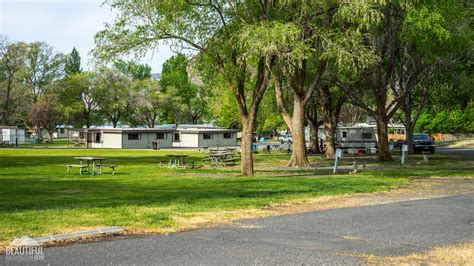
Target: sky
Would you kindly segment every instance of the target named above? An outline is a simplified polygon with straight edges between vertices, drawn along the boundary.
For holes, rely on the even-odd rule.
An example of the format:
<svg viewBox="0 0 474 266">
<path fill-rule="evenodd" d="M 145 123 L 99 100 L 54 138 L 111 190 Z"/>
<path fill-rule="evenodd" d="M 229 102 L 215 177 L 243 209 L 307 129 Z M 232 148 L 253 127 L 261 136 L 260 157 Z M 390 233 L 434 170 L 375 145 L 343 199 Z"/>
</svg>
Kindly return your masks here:
<svg viewBox="0 0 474 266">
<path fill-rule="evenodd" d="M 55 51 L 69 54 L 75 46 L 80 53 L 82 69 L 86 70 L 91 68 L 89 62 L 91 58 L 88 53 L 94 46 L 93 36 L 99 31 L 103 29 L 105 22 L 112 22 L 115 16 L 108 6 L 101 6 L 102 0 L 0 0 L 0 34 L 6 35 L 10 42 L 23 41 L 28 42 L 43 41 L 54 47 Z M 165 46 L 161 46 L 159 50 L 140 60 L 141 63 L 146 63 L 152 67 L 152 73 L 161 72 L 162 64 L 173 54 L 169 48 Z"/>
</svg>

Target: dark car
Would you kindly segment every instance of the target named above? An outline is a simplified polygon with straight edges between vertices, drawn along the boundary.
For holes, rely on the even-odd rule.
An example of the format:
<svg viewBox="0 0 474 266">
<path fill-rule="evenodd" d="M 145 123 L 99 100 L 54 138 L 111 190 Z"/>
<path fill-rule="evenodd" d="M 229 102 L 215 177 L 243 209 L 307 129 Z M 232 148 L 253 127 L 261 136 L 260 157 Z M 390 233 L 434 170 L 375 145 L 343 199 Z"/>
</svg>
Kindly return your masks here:
<svg viewBox="0 0 474 266">
<path fill-rule="evenodd" d="M 413 133 L 413 148 L 415 153 L 419 153 L 424 151 L 428 151 L 432 154 L 436 153 L 435 152 L 435 145 L 434 143 L 428 134 L 419 133 L 415 133 L 414 135 Z"/>
</svg>

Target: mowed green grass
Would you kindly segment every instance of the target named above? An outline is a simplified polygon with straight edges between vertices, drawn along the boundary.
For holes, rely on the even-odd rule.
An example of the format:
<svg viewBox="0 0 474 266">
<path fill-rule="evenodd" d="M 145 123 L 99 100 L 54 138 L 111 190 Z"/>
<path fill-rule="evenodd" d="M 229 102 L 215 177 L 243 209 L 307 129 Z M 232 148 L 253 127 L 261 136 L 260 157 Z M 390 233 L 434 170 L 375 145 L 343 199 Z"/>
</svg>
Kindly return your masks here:
<svg viewBox="0 0 474 266">
<path fill-rule="evenodd" d="M 337 195 L 357 193 L 368 193 L 387 190 L 406 183 L 408 179 L 368 174 L 356 176 L 347 175 L 332 175 L 327 172 L 314 171 L 304 176 L 291 176 L 291 171 L 284 177 L 278 177 L 272 172 L 261 172 L 255 177 L 239 177 L 239 167 L 230 167 L 215 169 L 207 167 L 196 169 L 168 169 L 159 165 L 159 161 L 166 161 L 166 154 L 182 153 L 190 155 L 190 159 L 200 162 L 204 155 L 191 151 L 64 150 L 30 149 L 0 149 L 0 247 L 15 238 L 26 235 L 32 237 L 48 235 L 99 227 L 118 226 L 135 233 L 161 232 L 168 229 L 172 230 L 183 226 L 182 222 L 204 212 L 217 212 L 260 208 L 271 205 L 294 201 L 300 201 L 324 195 Z M 103 175 L 79 175 L 77 168 L 72 169 L 73 173 L 66 173 L 66 164 L 75 163 L 74 156 L 99 156 L 108 158 L 107 162 L 118 165 L 117 174 L 111 175 L 109 169 L 105 169 Z M 289 156 L 261 156 L 256 159 L 257 165 L 276 160 L 286 161 Z"/>
</svg>

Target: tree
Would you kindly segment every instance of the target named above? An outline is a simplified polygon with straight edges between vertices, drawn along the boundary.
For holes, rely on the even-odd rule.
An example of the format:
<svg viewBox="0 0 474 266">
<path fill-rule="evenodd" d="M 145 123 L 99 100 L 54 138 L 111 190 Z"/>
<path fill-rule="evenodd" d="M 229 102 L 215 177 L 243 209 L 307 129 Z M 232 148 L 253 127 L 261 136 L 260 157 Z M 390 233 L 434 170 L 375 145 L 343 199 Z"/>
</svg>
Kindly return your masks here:
<svg viewBox="0 0 474 266">
<path fill-rule="evenodd" d="M 63 118 L 61 110 L 58 107 L 57 96 L 52 93 L 47 93 L 40 96 L 36 102 L 31 106 L 29 114 L 29 119 L 31 123 L 37 128 L 43 128 L 47 130 L 49 135 L 49 142 L 53 144 L 53 133 L 57 125 L 61 123 Z"/>
<path fill-rule="evenodd" d="M 329 84 L 323 84 L 320 89 L 320 103 L 322 107 L 323 112 L 323 121 L 325 133 L 325 142 L 326 148 L 325 155 L 329 157 L 335 155 L 335 140 L 334 138 L 339 120 L 339 116 L 341 109 L 343 105 L 346 101 L 347 97 L 342 91 L 340 87 L 336 86 L 332 86 Z"/>
<path fill-rule="evenodd" d="M 458 67 L 460 58 L 467 58 L 466 53 L 472 46 L 471 36 L 472 32 L 465 21 L 465 13 L 463 5 L 456 1 L 432 1 L 419 8 L 410 10 L 404 22 L 402 34 L 403 48 L 395 73 L 398 84 L 402 91 L 406 91 L 400 102 L 400 107 L 403 113 L 400 120 L 404 123 L 406 130 L 406 140 L 411 152 L 413 152 L 413 132 L 417 121 L 429 100 L 429 96 L 434 93 L 434 89 L 439 86 L 449 88 L 442 84 L 457 79 L 452 74 L 460 72 Z M 428 21 L 430 25 L 420 24 L 424 21 Z"/>
<path fill-rule="evenodd" d="M 314 93 L 322 84 L 322 78 L 328 70 L 327 64 L 334 66 L 330 70 L 342 73 L 346 69 L 353 68 L 357 65 L 363 66 L 371 63 L 373 57 L 371 52 L 365 45 L 360 35 L 376 11 L 371 9 L 370 5 L 362 2 L 314 1 L 296 1 L 296 6 L 293 1 L 282 5 L 280 22 L 270 23 L 264 27 L 257 28 L 254 34 L 264 40 L 259 52 L 266 51 L 272 52 L 274 59 L 272 74 L 275 83 L 278 106 L 287 125 L 291 129 L 293 140 L 292 155 L 288 166 L 309 166 L 306 150 L 305 131 L 305 110 Z M 290 104 L 286 103 L 283 96 L 285 91 L 291 95 L 292 100 Z M 260 48 L 255 45 L 252 49 Z M 357 10 L 354 14 L 351 10 Z"/>
<path fill-rule="evenodd" d="M 203 86 L 202 82 L 192 82 L 188 72 L 190 72 L 193 67 L 183 54 L 178 54 L 165 61 L 163 65 L 161 77 L 159 82 L 162 92 L 166 93 L 169 88 L 173 88 L 181 101 L 182 111 L 183 112 L 180 116 L 182 120 L 180 122 L 196 124 L 204 117 L 207 115 L 208 109 L 208 102 L 210 97 L 210 93 L 206 86 Z"/>
<path fill-rule="evenodd" d="M 131 92 L 132 80 L 128 77 L 122 74 L 112 70 L 105 69 L 100 74 L 98 86 L 93 98 L 95 98 L 99 105 L 100 111 L 112 125 L 114 129 L 118 126 L 119 122 L 123 121 L 126 116 L 132 113 L 132 106 L 134 106 L 134 100 L 131 96 Z"/>
<path fill-rule="evenodd" d="M 423 68 L 419 57 L 406 61 L 407 57 L 403 56 L 415 45 L 414 39 L 422 40 L 427 45 L 434 45 L 438 39 L 445 39 L 448 33 L 441 24 L 440 15 L 435 11 L 429 10 L 419 1 L 392 1 L 388 2 L 380 2 L 377 7 L 383 15 L 379 23 L 372 27 L 367 36 L 366 41 L 374 50 L 379 59 L 377 63 L 361 72 L 361 76 L 357 86 L 348 88 L 346 91 L 350 97 L 352 103 L 362 108 L 375 118 L 377 124 L 378 156 L 381 161 L 392 161 L 388 140 L 388 123 L 396 113 L 400 106 L 404 97 L 412 90 L 422 72 Z M 405 33 L 413 34 L 413 38 L 404 38 Z M 412 65 L 406 65 L 408 61 Z"/>
<path fill-rule="evenodd" d="M 88 128 L 96 123 L 100 123 L 102 119 L 99 113 L 99 103 L 97 98 L 99 82 L 99 78 L 96 72 L 82 72 L 80 73 L 72 74 L 62 82 L 59 97 L 59 101 L 63 107 L 63 110 L 66 118 L 65 119 L 68 123 L 78 127 L 86 126 Z"/>
<path fill-rule="evenodd" d="M 28 48 L 26 52 L 24 69 L 21 73 L 21 78 L 27 92 L 26 95 L 28 99 L 25 99 L 26 104 L 34 105 L 45 93 L 53 93 L 53 84 L 61 79 L 64 73 L 64 55 L 60 53 L 55 53 L 52 47 L 43 42 L 35 42 L 28 45 Z M 34 125 L 37 135 L 41 140 L 41 133 L 40 122 Z"/>
<path fill-rule="evenodd" d="M 3 123 L 5 125 L 9 125 L 11 120 L 10 119 L 12 94 L 14 87 L 18 80 L 18 76 L 19 72 L 22 68 L 24 63 L 24 56 L 26 48 L 26 43 L 9 43 L 6 38 L 0 36 L 0 67 L 1 77 L 0 81 L 5 84 L 5 91 L 2 91 L 2 108 L 0 111 L 0 123 Z"/>
<path fill-rule="evenodd" d="M 154 128 L 157 122 L 166 123 L 175 123 L 179 117 L 179 110 L 185 109 L 182 103 L 182 100 L 174 89 L 175 88 L 171 88 L 165 92 L 160 91 L 158 82 L 153 80 L 141 80 L 135 83 L 136 101 L 135 99 L 134 115 L 141 125 L 144 125 L 150 128 Z"/>
<path fill-rule="evenodd" d="M 306 118 L 308 119 L 308 123 L 310 127 L 310 137 L 309 152 L 314 154 L 319 153 L 321 152 L 318 135 L 319 137 L 319 128 L 323 123 L 323 121 L 319 119 L 319 115 L 318 115 L 321 111 L 320 105 L 317 102 L 315 95 L 314 95 L 312 100 L 308 103 L 308 107 L 306 111 Z"/>
<path fill-rule="evenodd" d="M 115 69 L 123 74 L 131 76 L 134 79 L 142 80 L 146 79 L 150 79 L 151 75 L 151 68 L 149 65 L 145 64 L 140 64 L 133 61 L 128 61 L 118 60 L 113 63 L 114 70 Z"/>
<path fill-rule="evenodd" d="M 65 68 L 64 70 L 66 75 L 69 76 L 75 74 L 81 73 L 82 72 L 81 63 L 81 58 L 78 52 L 75 47 L 74 47 L 70 54 L 66 57 Z"/>
<path fill-rule="evenodd" d="M 269 83 L 269 66 L 272 60 L 265 55 L 245 57 L 246 50 L 236 41 L 246 39 L 246 43 L 259 40 L 256 35 L 253 40 L 247 39 L 245 33 L 247 26 L 269 20 L 273 9 L 279 6 L 277 2 L 264 2 L 258 3 L 251 1 L 239 3 L 227 3 L 219 1 L 200 2 L 188 1 L 117 1 L 108 2 L 118 13 L 116 21 L 113 25 L 107 25 L 105 29 L 96 34 L 95 38 L 97 46 L 95 53 L 98 58 L 107 58 L 132 52 L 138 56 L 142 56 L 151 49 L 157 48 L 161 41 L 166 41 L 177 49 L 185 48 L 198 51 L 200 60 L 218 76 L 223 78 L 233 93 L 236 101 L 242 126 L 242 175 L 254 175 L 251 147 L 252 136 L 260 102 Z"/>
<path fill-rule="evenodd" d="M 32 103 L 36 103 L 40 96 L 44 93 L 51 91 L 53 82 L 59 80 L 62 76 L 64 72 L 64 55 L 62 54 L 53 52 L 53 48 L 46 43 L 42 42 L 34 42 L 29 45 L 26 55 L 25 65 L 25 69 L 22 75 L 23 82 L 25 83 L 29 91 L 29 96 Z"/>
</svg>

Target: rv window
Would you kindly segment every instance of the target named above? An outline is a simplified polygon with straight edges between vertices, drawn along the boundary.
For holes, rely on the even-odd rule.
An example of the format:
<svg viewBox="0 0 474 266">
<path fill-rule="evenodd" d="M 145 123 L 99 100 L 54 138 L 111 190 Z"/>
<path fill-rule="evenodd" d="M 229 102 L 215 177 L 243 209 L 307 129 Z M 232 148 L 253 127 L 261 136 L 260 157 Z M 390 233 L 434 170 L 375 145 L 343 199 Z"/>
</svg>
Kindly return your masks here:
<svg viewBox="0 0 474 266">
<path fill-rule="evenodd" d="M 212 134 L 208 133 L 203 133 L 203 139 L 212 139 Z"/>
<path fill-rule="evenodd" d="M 372 139 L 372 133 L 363 133 L 362 136 L 363 139 Z"/>
<path fill-rule="evenodd" d="M 140 140 L 141 138 L 141 134 L 139 133 L 129 133 L 128 136 L 128 140 Z"/>
<path fill-rule="evenodd" d="M 345 131 L 342 132 L 342 137 L 345 138 L 347 137 L 347 132 Z"/>
<path fill-rule="evenodd" d="M 232 133 L 224 133 L 223 135 L 224 139 L 231 139 L 232 137 Z"/>
<path fill-rule="evenodd" d="M 163 133 L 161 132 L 156 134 L 156 139 L 166 139 L 166 133 Z"/>
<path fill-rule="evenodd" d="M 101 133 L 96 133 L 95 136 L 95 143 L 101 143 Z"/>
<path fill-rule="evenodd" d="M 178 132 L 179 133 L 174 133 L 173 136 L 173 141 L 176 142 L 180 142 L 180 133 Z"/>
</svg>

